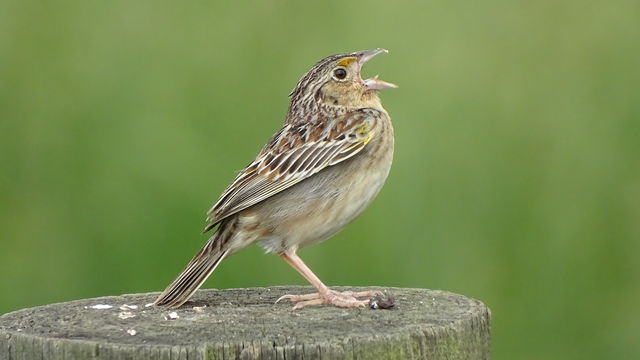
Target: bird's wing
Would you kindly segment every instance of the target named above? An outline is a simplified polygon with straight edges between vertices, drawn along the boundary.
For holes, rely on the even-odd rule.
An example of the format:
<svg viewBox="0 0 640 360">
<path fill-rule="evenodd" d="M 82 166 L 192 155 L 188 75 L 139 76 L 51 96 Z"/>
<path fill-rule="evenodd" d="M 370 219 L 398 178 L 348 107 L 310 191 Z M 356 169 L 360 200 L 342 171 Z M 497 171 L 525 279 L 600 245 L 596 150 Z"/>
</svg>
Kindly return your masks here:
<svg viewBox="0 0 640 360">
<path fill-rule="evenodd" d="M 373 109 L 362 109 L 350 112 L 335 120 L 327 120 L 295 125 L 287 124 L 277 132 L 262 150 L 256 159 L 241 172 L 208 212 L 208 225 L 204 231 L 208 231 L 225 218 L 262 201 L 317 173 L 326 167 L 334 165 L 355 155 L 362 150 L 375 134 L 375 121 L 381 112 Z"/>
</svg>

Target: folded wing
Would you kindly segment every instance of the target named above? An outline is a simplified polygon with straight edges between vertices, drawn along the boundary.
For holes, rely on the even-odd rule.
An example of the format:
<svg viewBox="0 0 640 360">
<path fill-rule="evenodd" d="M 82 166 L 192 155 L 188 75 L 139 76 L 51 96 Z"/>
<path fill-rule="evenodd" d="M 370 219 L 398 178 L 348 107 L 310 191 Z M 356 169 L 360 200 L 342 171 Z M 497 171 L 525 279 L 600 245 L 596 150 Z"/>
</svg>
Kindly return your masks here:
<svg viewBox="0 0 640 360">
<path fill-rule="evenodd" d="M 208 212 L 208 224 L 204 231 L 209 230 L 225 218 L 262 201 L 317 173 L 323 169 L 343 161 L 359 153 L 374 136 L 376 120 L 379 114 L 377 110 L 369 109 L 362 109 L 348 113 L 337 120 L 329 121 L 321 121 L 299 125 L 286 124 L 266 145 L 255 160 L 242 171 Z"/>
</svg>

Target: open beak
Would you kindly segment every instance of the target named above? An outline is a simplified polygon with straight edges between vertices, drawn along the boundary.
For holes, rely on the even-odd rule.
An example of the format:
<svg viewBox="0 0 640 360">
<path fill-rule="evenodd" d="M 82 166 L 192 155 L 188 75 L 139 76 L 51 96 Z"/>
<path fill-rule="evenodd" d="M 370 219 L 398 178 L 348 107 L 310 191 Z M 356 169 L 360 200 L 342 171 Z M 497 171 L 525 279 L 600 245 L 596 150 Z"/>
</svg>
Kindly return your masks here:
<svg viewBox="0 0 640 360">
<path fill-rule="evenodd" d="M 397 85 L 378 79 L 377 74 L 375 77 L 363 80 L 362 81 L 364 86 L 371 90 L 380 90 L 392 88 L 397 88 Z M 361 69 L 364 64 L 377 55 L 381 53 L 388 53 L 388 50 L 378 48 L 378 49 L 363 51 L 356 54 L 360 68 Z"/>
</svg>

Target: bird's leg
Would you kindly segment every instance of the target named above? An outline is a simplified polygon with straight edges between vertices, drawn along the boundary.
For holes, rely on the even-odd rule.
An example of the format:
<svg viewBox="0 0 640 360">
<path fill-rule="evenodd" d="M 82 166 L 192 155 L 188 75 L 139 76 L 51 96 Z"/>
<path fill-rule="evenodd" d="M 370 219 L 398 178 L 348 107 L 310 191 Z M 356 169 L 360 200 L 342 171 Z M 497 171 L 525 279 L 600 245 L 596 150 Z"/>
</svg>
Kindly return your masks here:
<svg viewBox="0 0 640 360">
<path fill-rule="evenodd" d="M 358 300 L 359 297 L 371 297 L 380 293 L 377 291 L 353 292 L 352 291 L 340 292 L 329 289 L 306 265 L 295 252 L 285 253 L 278 255 L 297 271 L 317 289 L 318 293 L 302 295 L 285 295 L 279 298 L 276 303 L 284 299 L 287 299 L 296 304 L 293 309 L 300 309 L 310 305 L 330 304 L 338 307 L 346 308 L 353 307 L 363 307 L 369 304 L 369 300 Z"/>
</svg>

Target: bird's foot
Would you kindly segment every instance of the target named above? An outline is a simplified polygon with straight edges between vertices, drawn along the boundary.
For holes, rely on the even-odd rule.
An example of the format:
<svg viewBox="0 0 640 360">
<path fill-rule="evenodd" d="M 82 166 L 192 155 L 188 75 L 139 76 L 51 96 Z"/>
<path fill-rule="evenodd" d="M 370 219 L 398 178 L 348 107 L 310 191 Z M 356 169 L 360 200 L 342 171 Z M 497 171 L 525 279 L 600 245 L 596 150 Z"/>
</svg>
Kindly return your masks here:
<svg viewBox="0 0 640 360">
<path fill-rule="evenodd" d="M 282 300 L 289 300 L 293 303 L 295 303 L 293 310 L 301 309 L 307 306 L 327 304 L 342 308 L 363 307 L 369 305 L 371 299 L 363 300 L 358 300 L 358 298 L 367 297 L 373 297 L 382 293 L 379 291 L 370 291 L 356 292 L 350 291 L 340 292 L 328 289 L 328 292 L 299 295 L 285 295 L 279 298 L 276 302 L 277 303 Z"/>
</svg>

